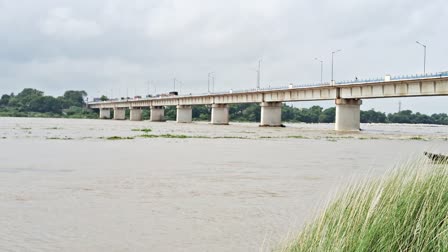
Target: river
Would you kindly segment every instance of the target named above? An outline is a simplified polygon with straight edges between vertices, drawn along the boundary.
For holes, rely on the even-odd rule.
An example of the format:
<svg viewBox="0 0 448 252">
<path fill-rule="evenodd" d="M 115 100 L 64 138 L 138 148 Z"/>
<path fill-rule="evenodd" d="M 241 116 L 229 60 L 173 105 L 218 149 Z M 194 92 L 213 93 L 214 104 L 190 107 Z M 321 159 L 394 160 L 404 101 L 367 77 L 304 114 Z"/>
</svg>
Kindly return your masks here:
<svg viewBox="0 0 448 252">
<path fill-rule="evenodd" d="M 207 123 L 177 124 L 173 122 L 160 123 L 100 120 L 17 118 L 0 118 L 0 251 L 270 251 L 295 235 L 326 203 L 334 194 L 348 183 L 367 176 L 379 176 L 399 163 L 415 157 L 421 157 L 425 150 L 448 153 L 448 127 L 429 125 L 397 125 L 363 124 L 361 133 L 335 133 L 332 124 L 287 124 L 285 128 L 262 128 L 254 123 L 233 123 L 228 126 L 215 126 Z M 125 140 L 108 140 L 111 136 L 130 137 Z M 145 133 L 137 130 L 148 128 L 153 131 Z M 148 137 L 137 137 L 144 134 Z"/>
</svg>

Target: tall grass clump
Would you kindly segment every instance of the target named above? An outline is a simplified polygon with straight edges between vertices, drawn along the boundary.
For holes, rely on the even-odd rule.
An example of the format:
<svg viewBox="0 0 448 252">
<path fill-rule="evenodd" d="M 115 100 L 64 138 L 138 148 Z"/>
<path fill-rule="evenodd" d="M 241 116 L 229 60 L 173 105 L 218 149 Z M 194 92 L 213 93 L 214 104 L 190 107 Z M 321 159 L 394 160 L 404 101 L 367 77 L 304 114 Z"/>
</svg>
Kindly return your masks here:
<svg viewBox="0 0 448 252">
<path fill-rule="evenodd" d="M 448 251 L 448 163 L 440 162 L 435 164 L 425 160 L 420 160 L 405 165 L 381 178 L 368 182 L 364 181 L 351 186 L 344 192 L 338 195 L 334 201 L 330 203 L 320 216 L 304 228 L 295 240 L 283 249 L 283 251 Z"/>
</svg>

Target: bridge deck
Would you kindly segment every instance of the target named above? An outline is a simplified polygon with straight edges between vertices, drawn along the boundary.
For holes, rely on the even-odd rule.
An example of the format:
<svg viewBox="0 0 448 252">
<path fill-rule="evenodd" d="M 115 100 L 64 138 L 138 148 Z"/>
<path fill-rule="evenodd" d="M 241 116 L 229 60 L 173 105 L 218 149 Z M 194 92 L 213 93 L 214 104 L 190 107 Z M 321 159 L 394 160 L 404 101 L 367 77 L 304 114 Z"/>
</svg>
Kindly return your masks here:
<svg viewBox="0 0 448 252">
<path fill-rule="evenodd" d="M 333 100 L 338 98 L 349 99 L 367 99 L 397 97 L 436 96 L 448 95 L 448 73 L 405 79 L 380 80 L 360 82 L 340 83 L 333 85 L 328 84 L 308 86 L 293 86 L 278 88 L 233 92 L 175 96 L 114 101 L 94 102 L 87 104 L 91 108 L 113 108 L 136 107 L 166 106 L 185 105 L 228 104 L 247 103 L 276 102 L 310 101 L 315 100 Z"/>
</svg>

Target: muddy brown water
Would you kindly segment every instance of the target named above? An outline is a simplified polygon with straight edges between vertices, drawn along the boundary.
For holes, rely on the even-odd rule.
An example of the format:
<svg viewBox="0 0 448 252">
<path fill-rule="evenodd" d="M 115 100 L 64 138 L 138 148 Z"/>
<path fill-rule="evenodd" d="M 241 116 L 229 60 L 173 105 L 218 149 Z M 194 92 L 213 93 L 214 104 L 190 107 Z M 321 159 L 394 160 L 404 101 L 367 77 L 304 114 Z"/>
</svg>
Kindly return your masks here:
<svg viewBox="0 0 448 252">
<path fill-rule="evenodd" d="M 252 123 L 233 123 L 228 126 L 214 126 L 207 123 L 178 124 L 174 122 L 158 123 L 102 120 L 35 119 L 23 118 L 0 118 L 0 251 L 270 251 L 294 236 L 337 191 L 361 177 L 381 175 L 398 163 L 422 155 L 423 151 L 448 152 L 448 127 L 428 125 L 362 125 L 362 133 L 335 133 L 331 124 L 287 124 L 287 128 L 261 128 Z M 144 133 L 135 129 L 151 128 L 153 135 L 172 134 L 199 138 L 147 138 L 135 137 Z M 111 136 L 134 137 L 128 140 L 106 140 Z"/>
</svg>

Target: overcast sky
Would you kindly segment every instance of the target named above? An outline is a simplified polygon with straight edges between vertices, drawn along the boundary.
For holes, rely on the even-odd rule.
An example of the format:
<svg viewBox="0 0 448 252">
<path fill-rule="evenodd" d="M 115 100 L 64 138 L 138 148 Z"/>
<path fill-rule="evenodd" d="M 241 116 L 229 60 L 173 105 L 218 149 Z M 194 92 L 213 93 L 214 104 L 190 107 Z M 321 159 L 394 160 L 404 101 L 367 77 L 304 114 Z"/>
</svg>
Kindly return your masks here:
<svg viewBox="0 0 448 252">
<path fill-rule="evenodd" d="M 256 69 L 258 60 L 262 58 L 261 86 L 281 86 L 289 84 L 315 83 L 320 81 L 320 63 L 314 60 L 315 56 L 324 60 L 324 80 L 329 81 L 331 77 L 331 50 L 342 49 L 335 57 L 335 80 L 378 77 L 388 74 L 393 75 L 423 73 L 423 48 L 414 42 L 418 40 L 428 45 L 427 72 L 448 71 L 448 5 L 445 0 L 377 0 L 373 1 L 347 0 L 332 1 L 328 0 L 301 1 L 297 0 L 170 0 L 53 0 L 0 0 L 0 93 L 18 92 L 27 87 L 39 89 L 50 95 L 61 95 L 66 89 L 86 90 L 91 98 L 102 94 L 120 96 L 144 95 L 148 90 L 159 93 L 172 91 L 174 77 L 179 80 L 177 88 L 183 93 L 201 93 L 207 91 L 207 74 L 215 71 L 215 91 L 252 88 L 256 86 Z M 427 113 L 438 112 L 447 112 L 448 97 L 431 97 L 427 98 L 401 98 L 403 108 Z M 388 112 L 397 111 L 398 99 L 364 100 L 363 109 L 373 108 Z M 295 107 L 313 105 L 332 106 L 332 102 L 307 103 L 294 103 Z"/>
</svg>

